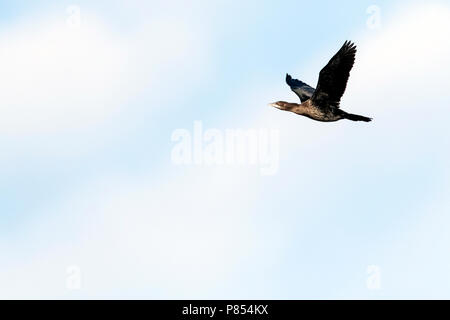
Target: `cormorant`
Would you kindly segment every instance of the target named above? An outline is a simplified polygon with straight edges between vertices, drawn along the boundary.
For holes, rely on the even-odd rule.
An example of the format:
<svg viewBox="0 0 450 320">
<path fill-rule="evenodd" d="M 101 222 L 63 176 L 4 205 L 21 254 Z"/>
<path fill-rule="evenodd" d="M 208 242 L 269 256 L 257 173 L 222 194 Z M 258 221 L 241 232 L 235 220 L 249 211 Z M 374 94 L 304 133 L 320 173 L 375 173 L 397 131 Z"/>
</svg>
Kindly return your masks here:
<svg viewBox="0 0 450 320">
<path fill-rule="evenodd" d="M 341 48 L 331 59 L 325 67 L 320 72 L 316 90 L 303 82 L 293 78 L 288 74 L 286 74 L 286 82 L 295 93 L 300 98 L 301 104 L 280 101 L 268 104 L 281 110 L 290 111 L 310 118 L 318 121 L 331 122 L 346 119 L 354 121 L 363 121 L 368 122 L 372 120 L 371 118 L 348 113 L 340 109 L 340 100 L 345 90 L 349 75 L 355 61 L 356 47 L 352 42 L 346 41 Z"/>
</svg>

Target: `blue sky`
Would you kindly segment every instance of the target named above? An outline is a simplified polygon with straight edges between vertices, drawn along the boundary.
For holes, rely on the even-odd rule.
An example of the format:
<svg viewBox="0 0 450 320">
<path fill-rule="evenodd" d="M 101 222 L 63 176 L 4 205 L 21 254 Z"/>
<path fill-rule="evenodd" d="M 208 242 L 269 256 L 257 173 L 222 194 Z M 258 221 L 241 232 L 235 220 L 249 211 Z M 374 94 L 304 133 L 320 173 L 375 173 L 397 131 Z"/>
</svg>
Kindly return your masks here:
<svg viewBox="0 0 450 320">
<path fill-rule="evenodd" d="M 449 298 L 449 210 L 448 133 L 446 121 L 450 96 L 447 87 L 450 65 L 448 40 L 450 8 L 444 1 L 367 1 L 355 2 L 249 1 L 241 3 L 195 1 L 188 5 L 183 2 L 104 1 L 88 2 L 19 1 L 0 4 L 0 81 L 2 102 L 0 106 L 0 178 L 0 298 L 323 298 Z M 177 166 L 171 161 L 172 133 L 179 128 L 191 132 L 197 119 L 207 129 L 276 129 L 280 135 L 277 173 L 263 177 L 255 166 Z M 286 71 L 315 87 L 320 70 L 347 38 L 358 44 L 357 59 L 342 103 L 344 110 L 373 117 L 373 123 L 342 122 L 323 124 L 267 107 L 267 103 L 278 100 L 297 101 L 283 81 Z M 376 5 L 381 11 L 380 29 L 367 26 L 369 6 Z M 379 287 L 367 287 L 369 265 L 378 267 Z M 68 25 L 71 4 L 80 9 L 80 26 Z M 73 276 L 70 267 L 74 265 L 81 285 L 74 289 L 66 284 Z"/>
</svg>

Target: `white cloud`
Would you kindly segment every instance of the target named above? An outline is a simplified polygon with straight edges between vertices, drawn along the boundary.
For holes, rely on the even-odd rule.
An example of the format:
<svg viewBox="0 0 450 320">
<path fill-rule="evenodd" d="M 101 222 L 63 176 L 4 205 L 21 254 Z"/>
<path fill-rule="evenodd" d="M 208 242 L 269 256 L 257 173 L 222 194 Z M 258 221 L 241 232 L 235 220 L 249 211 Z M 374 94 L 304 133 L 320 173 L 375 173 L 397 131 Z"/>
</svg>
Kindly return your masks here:
<svg viewBox="0 0 450 320">
<path fill-rule="evenodd" d="M 168 181 L 154 180 L 148 175 L 138 182 L 121 178 L 95 183 L 67 199 L 63 205 L 27 223 L 27 242 L 18 238 L 2 249 L 12 258 L 1 267 L 2 294 L 9 297 L 18 296 L 72 297 L 78 293 L 65 289 L 65 268 L 71 265 L 79 266 L 83 275 L 81 296 L 98 297 L 116 296 L 147 297 L 206 297 L 210 295 L 223 296 L 228 280 L 240 276 L 238 270 L 246 270 L 248 262 L 266 258 L 268 248 L 276 247 L 284 239 L 276 224 L 271 225 L 269 232 L 263 234 L 260 224 L 255 223 L 252 208 L 256 205 L 256 191 L 246 170 L 212 169 L 205 171 L 194 169 L 187 172 L 175 170 L 176 178 Z M 25 249 L 31 240 L 34 244 L 31 251 Z M 21 252 L 21 256 L 14 256 L 12 252 Z M 34 262 L 25 266 L 25 260 Z"/>
<path fill-rule="evenodd" d="M 450 27 L 450 7 L 440 4 L 429 4 L 409 8 L 399 13 L 395 20 L 387 22 L 379 32 L 372 32 L 365 33 L 358 51 L 356 63 L 349 82 L 348 93 L 344 96 L 349 99 L 356 94 L 357 98 L 350 101 L 354 103 L 360 103 L 362 108 L 372 101 L 376 101 L 378 110 L 392 110 L 392 108 L 411 109 L 411 107 L 424 107 L 426 103 L 431 103 L 425 107 L 430 110 L 439 107 L 436 103 L 441 98 L 446 96 L 446 90 L 450 72 L 450 43 L 446 41 Z"/>
<path fill-rule="evenodd" d="M 123 48 L 108 37 L 107 33 L 98 26 L 92 25 L 86 28 L 70 29 L 63 23 L 48 23 L 23 27 L 19 26 L 1 35 L 0 42 L 0 86 L 2 90 L 2 100 L 0 109 L 2 114 L 0 128 L 1 132 L 11 134 L 60 130 L 69 127 L 75 127 L 100 120 L 118 106 L 113 102 L 117 95 L 111 94 L 119 89 L 121 73 L 125 70 L 126 53 Z"/>
<path fill-rule="evenodd" d="M 124 106 L 129 98 L 144 91 L 150 96 L 155 97 L 162 94 L 163 89 L 168 90 L 174 83 L 162 83 L 170 79 L 168 73 L 172 72 L 175 79 L 189 67 L 197 67 L 196 62 L 200 61 L 207 66 L 202 34 L 194 31 L 188 21 L 174 21 L 174 19 L 154 19 L 127 34 L 119 34 L 109 29 L 107 25 L 94 15 L 83 17 L 79 28 L 70 27 L 64 20 L 41 17 L 31 19 L 32 23 L 10 25 L 0 35 L 0 76 L 1 102 L 0 133 L 12 135 L 45 132 L 61 132 L 68 129 L 79 129 L 100 123 Z M 185 84 L 186 88 L 196 79 L 191 79 L 190 83 Z M 190 60 L 190 64 L 182 63 L 186 60 Z M 197 70 L 199 76 L 203 70 Z"/>
</svg>

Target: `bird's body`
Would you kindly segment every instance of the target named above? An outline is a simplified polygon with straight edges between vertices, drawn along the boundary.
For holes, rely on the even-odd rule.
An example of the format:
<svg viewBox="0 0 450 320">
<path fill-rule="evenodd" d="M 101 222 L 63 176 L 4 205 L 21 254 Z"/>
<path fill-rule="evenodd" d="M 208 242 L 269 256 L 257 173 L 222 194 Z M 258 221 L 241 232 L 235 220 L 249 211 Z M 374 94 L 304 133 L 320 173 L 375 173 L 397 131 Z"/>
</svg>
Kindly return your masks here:
<svg viewBox="0 0 450 320">
<path fill-rule="evenodd" d="M 363 116 L 348 113 L 339 108 L 327 108 L 325 109 L 316 107 L 310 98 L 304 102 L 300 104 L 294 103 L 290 103 L 282 101 L 277 102 L 277 108 L 287 111 L 293 112 L 300 115 L 310 118 L 317 121 L 326 122 L 332 122 L 337 121 L 343 119 L 347 119 L 355 121 L 371 121 L 371 119 Z"/>
<path fill-rule="evenodd" d="M 355 121 L 363 121 L 368 122 L 372 120 L 371 118 L 348 113 L 340 109 L 340 100 L 345 90 L 350 71 L 355 61 L 356 46 L 347 40 L 339 51 L 333 57 L 325 67 L 320 72 L 317 90 L 303 82 L 292 78 L 288 73 L 286 76 L 286 82 L 301 100 L 301 104 L 279 101 L 270 105 L 279 109 L 292 112 L 318 121 L 327 122 L 332 122 L 344 119 Z"/>
<path fill-rule="evenodd" d="M 343 116 L 344 112 L 339 109 L 335 109 L 323 110 L 315 106 L 310 99 L 309 99 L 304 102 L 300 104 L 294 103 L 290 103 L 282 101 L 278 102 L 278 104 L 283 105 L 283 109 L 281 110 L 290 111 L 300 115 L 305 116 L 314 120 L 325 122 L 330 122 L 337 121 L 344 118 Z"/>
</svg>

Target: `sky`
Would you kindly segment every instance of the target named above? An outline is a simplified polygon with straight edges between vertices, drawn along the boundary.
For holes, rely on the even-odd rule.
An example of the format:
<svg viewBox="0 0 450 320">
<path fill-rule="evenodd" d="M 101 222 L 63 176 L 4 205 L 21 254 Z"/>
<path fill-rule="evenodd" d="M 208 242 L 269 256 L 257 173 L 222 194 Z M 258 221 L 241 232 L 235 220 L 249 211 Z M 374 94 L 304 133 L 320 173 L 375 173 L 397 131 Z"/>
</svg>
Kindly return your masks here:
<svg viewBox="0 0 450 320">
<path fill-rule="evenodd" d="M 449 133 L 448 129 L 450 56 L 450 4 L 446 1 L 306 1 L 123 1 L 0 1 L 0 299 L 450 299 L 450 210 Z M 321 123 L 267 106 L 277 100 L 298 102 L 284 81 L 286 72 L 315 87 L 320 70 L 347 39 L 358 45 L 356 60 L 341 105 L 344 110 L 374 118 L 371 123 L 345 121 Z M 230 147 L 231 135 L 244 132 L 249 138 Z"/>
</svg>

